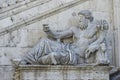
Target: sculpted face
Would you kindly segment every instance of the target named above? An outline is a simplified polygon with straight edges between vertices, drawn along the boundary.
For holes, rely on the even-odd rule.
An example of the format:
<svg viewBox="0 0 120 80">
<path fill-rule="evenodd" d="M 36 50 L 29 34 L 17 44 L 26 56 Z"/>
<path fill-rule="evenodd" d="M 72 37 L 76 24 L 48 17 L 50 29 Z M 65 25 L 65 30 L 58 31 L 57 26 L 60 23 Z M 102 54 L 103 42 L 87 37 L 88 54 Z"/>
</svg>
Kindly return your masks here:
<svg viewBox="0 0 120 80">
<path fill-rule="evenodd" d="M 79 25 L 80 29 L 84 30 L 85 29 L 86 29 L 88 25 L 88 21 L 90 20 L 86 19 L 84 15 L 79 15 Z"/>
</svg>

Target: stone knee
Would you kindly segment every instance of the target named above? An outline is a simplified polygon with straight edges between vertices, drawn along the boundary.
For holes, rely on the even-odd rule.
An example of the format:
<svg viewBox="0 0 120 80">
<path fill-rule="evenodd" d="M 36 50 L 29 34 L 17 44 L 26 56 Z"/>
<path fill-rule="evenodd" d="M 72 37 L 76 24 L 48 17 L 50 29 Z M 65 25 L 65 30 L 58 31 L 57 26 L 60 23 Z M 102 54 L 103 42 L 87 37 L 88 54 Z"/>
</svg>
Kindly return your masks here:
<svg viewBox="0 0 120 80">
<path fill-rule="evenodd" d="M 53 64 L 57 64 L 57 62 L 55 58 L 56 58 L 57 54 L 58 53 L 53 52 L 51 53 L 49 54 L 51 55 L 49 55 L 51 59 L 52 63 Z"/>
<path fill-rule="evenodd" d="M 55 58 L 56 53 L 52 52 L 53 53 L 49 53 L 49 54 L 42 57 L 40 59 L 42 62 L 42 64 L 57 64 L 57 62 Z"/>
</svg>

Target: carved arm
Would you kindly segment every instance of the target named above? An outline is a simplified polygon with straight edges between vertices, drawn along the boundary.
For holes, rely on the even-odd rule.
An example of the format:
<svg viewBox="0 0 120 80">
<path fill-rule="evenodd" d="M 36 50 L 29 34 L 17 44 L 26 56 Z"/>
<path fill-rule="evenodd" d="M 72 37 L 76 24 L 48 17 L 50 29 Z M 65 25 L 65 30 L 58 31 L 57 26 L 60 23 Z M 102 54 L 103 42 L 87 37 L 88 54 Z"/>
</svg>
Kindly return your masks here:
<svg viewBox="0 0 120 80">
<path fill-rule="evenodd" d="M 58 39 L 67 38 L 73 36 L 73 33 L 72 28 L 70 28 L 66 30 L 61 31 L 57 32 L 59 31 L 55 31 L 51 30 L 48 26 L 47 29 L 48 30 L 43 29 L 46 33 L 48 36 Z"/>
</svg>

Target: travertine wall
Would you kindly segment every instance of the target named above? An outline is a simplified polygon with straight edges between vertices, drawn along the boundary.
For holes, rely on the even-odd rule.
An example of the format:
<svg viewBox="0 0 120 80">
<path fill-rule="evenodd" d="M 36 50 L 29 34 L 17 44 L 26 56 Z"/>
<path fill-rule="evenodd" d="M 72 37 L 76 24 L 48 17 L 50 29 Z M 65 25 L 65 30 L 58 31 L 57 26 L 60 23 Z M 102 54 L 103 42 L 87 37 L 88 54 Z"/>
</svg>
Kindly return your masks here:
<svg viewBox="0 0 120 80">
<path fill-rule="evenodd" d="M 0 13 L 0 66 L 1 64 L 3 69 L 4 69 L 3 65 L 12 65 L 10 60 L 16 58 L 20 58 L 39 41 L 41 37 L 45 37 L 45 33 L 42 30 L 42 24 L 47 23 L 49 24 L 51 29 L 56 30 L 62 30 L 67 28 L 71 26 L 70 25 L 68 21 L 72 18 L 72 14 L 73 12 L 77 13 L 81 10 L 87 9 L 92 11 L 93 12 L 93 16 L 97 19 L 103 19 L 107 20 L 110 25 L 110 28 L 108 34 L 108 53 L 113 57 L 110 57 L 112 64 L 116 65 L 115 64 L 116 61 L 117 66 L 120 66 L 119 57 L 119 48 L 118 39 L 119 39 L 117 34 L 119 33 L 119 21 L 120 14 L 119 16 L 120 11 L 119 0 L 73 0 L 24 0 L 26 1 L 20 0 L 10 0 L 8 2 L 4 2 L 7 0 L 1 0 L 0 3 L 1 4 L 3 4 L 0 7 L 1 8 Z M 4 76 L 2 80 L 10 80 L 10 78 L 6 79 Z M 0 72 L 1 76 L 4 74 L 6 74 L 1 71 Z M 114 39 L 116 43 L 114 46 Z M 113 32 L 115 32 L 114 36 L 113 37 Z M 12 70 L 11 73 L 13 71 L 11 67 L 10 69 Z M 11 1 L 12 1 L 14 2 L 12 3 Z"/>
</svg>

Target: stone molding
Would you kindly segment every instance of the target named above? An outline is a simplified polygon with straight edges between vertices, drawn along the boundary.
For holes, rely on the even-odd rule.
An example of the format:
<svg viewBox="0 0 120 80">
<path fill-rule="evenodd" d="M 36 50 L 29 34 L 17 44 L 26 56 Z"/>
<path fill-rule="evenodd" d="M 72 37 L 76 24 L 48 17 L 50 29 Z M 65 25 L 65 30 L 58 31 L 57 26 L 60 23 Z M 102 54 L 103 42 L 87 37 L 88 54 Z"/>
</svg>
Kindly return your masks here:
<svg viewBox="0 0 120 80">
<path fill-rule="evenodd" d="M 54 80 L 58 79 L 56 80 L 90 80 L 88 79 L 92 80 L 109 80 L 109 72 L 112 68 L 113 67 L 105 66 L 85 66 L 77 65 L 79 66 L 63 65 L 55 65 L 57 66 L 49 65 L 19 65 L 15 70 L 14 76 L 14 80 L 29 80 L 27 79 L 33 80 L 31 79 L 40 80 L 45 80 L 47 79 Z M 27 78 L 27 76 L 30 76 L 30 78 Z M 52 76 L 50 78 L 50 75 L 54 75 Z M 55 76 L 57 75 L 59 74 L 59 76 Z M 52 78 L 54 77 L 55 79 Z M 98 78 L 99 76 L 99 79 Z"/>
<path fill-rule="evenodd" d="M 4 13 L 5 12 L 19 7 L 25 4 L 27 4 L 33 2 L 33 0 L 31 1 L 30 2 L 20 1 L 20 2 L 13 5 L 8 6 L 10 7 L 4 7 L 6 8 L 2 7 L 4 8 L 1 7 L 0 13 Z M 8 4 L 10 3 L 5 3 Z M 34 0 L 35 1 L 37 0 Z M 4 5 L 4 2 L 3 3 Z"/>
<path fill-rule="evenodd" d="M 20 28 L 28 25 L 36 22 L 44 19 L 51 16 L 59 13 L 66 10 L 78 5 L 84 2 L 88 1 L 90 0 L 74 0 L 76 1 L 72 1 L 64 4 L 60 6 L 54 8 L 50 10 L 44 12 L 39 15 L 35 16 L 23 21 L 17 23 L 12 25 L 0 30 L 0 36 L 5 34 L 11 32 Z"/>
<path fill-rule="evenodd" d="M 9 7 L 0 11 L 0 20 L 1 20 L 10 16 L 12 16 L 24 11 L 37 6 L 48 2 L 52 0 L 37 0 L 27 3 L 20 3 L 16 5 Z"/>
<path fill-rule="evenodd" d="M 75 65 L 77 66 L 69 65 L 19 65 L 18 68 L 20 70 L 25 70 L 34 69 L 32 70 L 36 69 L 35 70 L 39 69 L 44 70 L 42 69 L 52 70 L 50 69 L 62 70 L 60 69 L 65 70 L 73 69 L 72 70 L 78 69 L 83 70 L 96 70 L 101 71 L 102 70 L 109 71 L 113 68 L 112 67 L 106 66 L 99 66 L 85 65 Z"/>
</svg>

